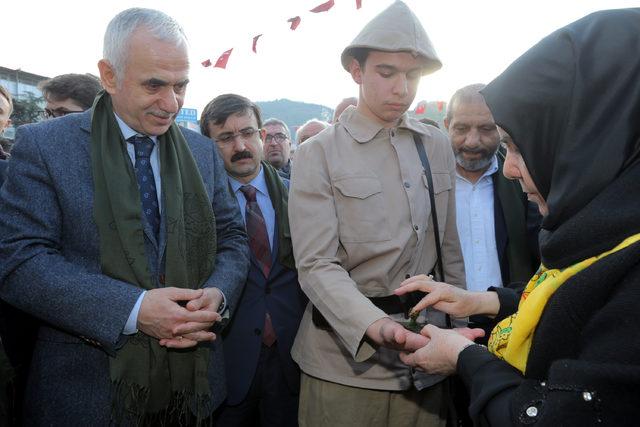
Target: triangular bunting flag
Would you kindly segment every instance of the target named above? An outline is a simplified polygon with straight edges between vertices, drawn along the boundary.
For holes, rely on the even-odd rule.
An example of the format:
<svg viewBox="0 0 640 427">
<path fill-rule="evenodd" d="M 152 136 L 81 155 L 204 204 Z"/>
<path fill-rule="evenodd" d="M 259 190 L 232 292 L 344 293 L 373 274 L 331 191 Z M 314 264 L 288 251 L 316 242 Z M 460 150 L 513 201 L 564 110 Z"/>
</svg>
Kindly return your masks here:
<svg viewBox="0 0 640 427">
<path fill-rule="evenodd" d="M 439 112 L 442 112 L 444 107 L 444 101 L 437 101 L 437 107 Z"/>
<path fill-rule="evenodd" d="M 362 0 L 356 0 L 356 8 L 359 9 L 361 8 L 362 4 Z"/>
<path fill-rule="evenodd" d="M 426 109 L 426 103 L 422 102 L 420 102 L 417 106 L 415 110 L 415 114 L 424 114 Z"/>
<path fill-rule="evenodd" d="M 310 10 L 310 12 L 315 13 L 325 12 L 331 9 L 334 5 L 334 0 L 330 0 L 326 2 L 322 4 L 321 4 Z"/>
<path fill-rule="evenodd" d="M 291 23 L 290 28 L 292 30 L 296 30 L 301 21 L 300 15 L 287 20 L 287 22 Z"/>
<path fill-rule="evenodd" d="M 228 50 L 221 54 L 219 58 L 217 60 L 214 66 L 219 68 L 226 69 L 227 63 L 231 54 L 233 50 L 233 48 Z"/>
<path fill-rule="evenodd" d="M 252 49 L 254 53 L 258 53 L 257 52 L 256 48 L 258 39 L 263 35 L 261 33 L 253 38 Z"/>
<path fill-rule="evenodd" d="M 210 60 L 211 59 L 207 59 L 204 61 L 200 63 L 205 67 L 210 67 L 212 64 Z"/>
</svg>

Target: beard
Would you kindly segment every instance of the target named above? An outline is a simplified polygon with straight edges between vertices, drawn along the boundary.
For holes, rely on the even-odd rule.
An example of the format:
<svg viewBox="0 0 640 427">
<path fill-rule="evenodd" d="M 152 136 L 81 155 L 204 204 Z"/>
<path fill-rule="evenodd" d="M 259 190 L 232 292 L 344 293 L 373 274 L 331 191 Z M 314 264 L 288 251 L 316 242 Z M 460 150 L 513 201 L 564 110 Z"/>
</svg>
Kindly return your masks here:
<svg viewBox="0 0 640 427">
<path fill-rule="evenodd" d="M 497 151 L 498 147 L 494 150 L 489 150 L 481 148 L 472 150 L 464 148 L 458 150 L 454 150 L 455 157 L 457 164 L 465 170 L 472 172 L 479 171 L 488 168 L 491 163 L 493 158 Z M 480 154 L 480 157 L 472 159 L 465 158 L 464 153 Z"/>
</svg>

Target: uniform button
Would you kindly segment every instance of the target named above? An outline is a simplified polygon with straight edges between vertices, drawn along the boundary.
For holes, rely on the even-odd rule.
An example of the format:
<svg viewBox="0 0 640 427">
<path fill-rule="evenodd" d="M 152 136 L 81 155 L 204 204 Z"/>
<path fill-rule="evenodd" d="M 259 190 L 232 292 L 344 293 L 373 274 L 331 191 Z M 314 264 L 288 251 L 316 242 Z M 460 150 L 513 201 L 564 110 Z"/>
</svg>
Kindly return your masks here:
<svg viewBox="0 0 640 427">
<path fill-rule="evenodd" d="M 418 231 L 419 230 L 419 226 L 418 225 L 414 225 L 414 230 Z"/>
<path fill-rule="evenodd" d="M 254 333 L 255 335 L 259 335 L 261 334 L 261 330 L 259 328 L 255 328 L 257 329 L 254 329 Z"/>
<path fill-rule="evenodd" d="M 592 393 L 588 392 L 583 392 L 582 396 L 584 400 L 584 401 L 588 402 L 592 401 L 593 397 Z"/>
<path fill-rule="evenodd" d="M 404 187 L 406 188 L 410 188 L 411 186 L 409 182 L 404 182 Z"/>
<path fill-rule="evenodd" d="M 536 417 L 538 414 L 538 409 L 534 406 L 532 406 L 528 408 L 527 407 L 526 412 L 527 416 L 532 417 Z"/>
</svg>

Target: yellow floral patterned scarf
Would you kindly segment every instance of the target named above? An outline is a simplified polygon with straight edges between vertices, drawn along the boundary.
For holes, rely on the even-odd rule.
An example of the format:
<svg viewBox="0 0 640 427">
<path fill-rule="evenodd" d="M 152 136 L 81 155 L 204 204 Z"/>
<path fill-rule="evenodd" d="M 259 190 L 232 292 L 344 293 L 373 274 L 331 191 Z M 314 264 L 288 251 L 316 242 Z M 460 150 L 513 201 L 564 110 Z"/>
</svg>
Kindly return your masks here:
<svg viewBox="0 0 640 427">
<path fill-rule="evenodd" d="M 597 256 L 589 258 L 564 269 L 548 269 L 542 265 L 528 283 L 521 297 L 517 312 L 499 322 L 491 333 L 488 345 L 489 351 L 524 373 L 526 367 L 533 336 L 547 302 L 556 290 L 570 278 L 599 260 L 609 255 L 640 241 L 640 233 L 629 237 L 612 249 Z"/>
</svg>

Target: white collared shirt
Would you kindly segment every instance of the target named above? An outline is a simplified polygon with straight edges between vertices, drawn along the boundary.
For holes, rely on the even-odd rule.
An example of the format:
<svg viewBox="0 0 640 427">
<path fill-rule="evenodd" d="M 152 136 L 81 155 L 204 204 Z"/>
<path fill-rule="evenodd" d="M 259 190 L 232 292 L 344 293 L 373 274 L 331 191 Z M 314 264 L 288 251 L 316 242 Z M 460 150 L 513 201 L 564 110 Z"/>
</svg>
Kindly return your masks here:
<svg viewBox="0 0 640 427">
<path fill-rule="evenodd" d="M 150 155 L 150 163 L 152 168 L 158 200 L 159 211 L 162 212 L 162 199 L 161 195 L 162 191 L 160 170 L 159 151 L 157 141 L 158 143 L 158 136 L 145 135 L 141 134 L 130 127 L 115 113 L 114 114 L 117 122 L 125 140 L 126 141 L 133 136 L 138 135 L 147 136 L 152 139 L 154 146 Z M 126 147 L 133 166 L 135 166 L 135 152 L 134 145 L 127 142 Z"/>
<path fill-rule="evenodd" d="M 502 286 L 502 279 L 495 235 L 494 194 L 492 175 L 498 171 L 498 164 L 495 155 L 489 167 L 475 185 L 457 173 L 456 184 L 456 220 L 464 261 L 466 277 L 467 289 L 473 291 L 484 291 L 490 286 Z"/>
</svg>

